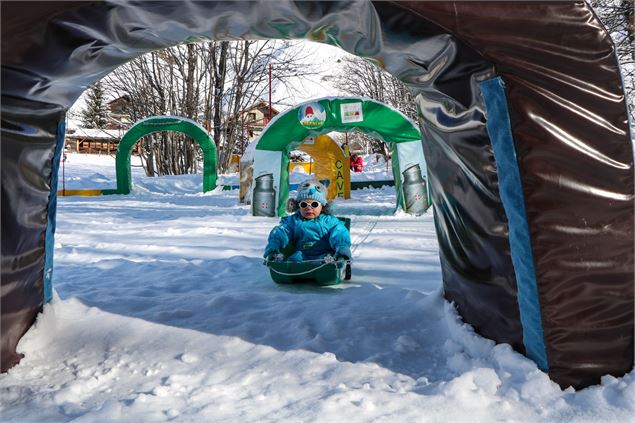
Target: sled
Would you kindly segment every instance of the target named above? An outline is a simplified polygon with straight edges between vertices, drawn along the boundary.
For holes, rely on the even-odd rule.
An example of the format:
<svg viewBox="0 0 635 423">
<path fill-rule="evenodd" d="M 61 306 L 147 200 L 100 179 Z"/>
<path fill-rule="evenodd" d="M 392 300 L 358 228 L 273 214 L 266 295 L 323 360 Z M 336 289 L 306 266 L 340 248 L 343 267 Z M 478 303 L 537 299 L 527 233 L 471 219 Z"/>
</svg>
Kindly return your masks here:
<svg viewBox="0 0 635 423">
<path fill-rule="evenodd" d="M 269 268 L 271 277 L 276 283 L 283 284 L 306 283 L 313 283 L 323 286 L 339 284 L 343 280 L 349 280 L 351 277 L 351 268 L 349 260 L 342 259 L 334 260 L 330 255 L 320 260 L 313 260 L 298 262 L 286 261 L 286 259 L 294 250 L 293 245 L 288 245 L 282 253 L 285 259 L 281 261 L 276 261 L 266 260 L 265 263 Z M 346 229 L 350 231 L 350 218 L 338 218 L 345 223 Z"/>
</svg>

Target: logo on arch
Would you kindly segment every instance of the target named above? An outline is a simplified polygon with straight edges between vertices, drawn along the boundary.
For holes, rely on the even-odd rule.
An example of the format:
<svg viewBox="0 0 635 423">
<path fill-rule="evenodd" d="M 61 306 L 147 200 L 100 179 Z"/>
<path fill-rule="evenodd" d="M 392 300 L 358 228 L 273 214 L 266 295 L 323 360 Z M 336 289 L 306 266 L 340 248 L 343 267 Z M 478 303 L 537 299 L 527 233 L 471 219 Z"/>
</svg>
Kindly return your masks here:
<svg viewBox="0 0 635 423">
<path fill-rule="evenodd" d="M 323 106 L 317 102 L 304 104 L 298 111 L 298 120 L 302 126 L 308 129 L 318 129 L 323 127 L 325 123 L 326 119 L 326 114 L 325 110 Z"/>
</svg>

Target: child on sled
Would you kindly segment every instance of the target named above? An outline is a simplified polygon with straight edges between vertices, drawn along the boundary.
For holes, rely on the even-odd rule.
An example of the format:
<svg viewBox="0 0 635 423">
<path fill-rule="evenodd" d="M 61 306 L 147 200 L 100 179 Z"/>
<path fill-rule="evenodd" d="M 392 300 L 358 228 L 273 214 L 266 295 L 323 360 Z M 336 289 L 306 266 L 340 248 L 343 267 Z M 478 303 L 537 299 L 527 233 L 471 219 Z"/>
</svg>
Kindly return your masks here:
<svg viewBox="0 0 635 423">
<path fill-rule="evenodd" d="M 342 258 L 347 260 L 351 258 L 350 245 L 351 247 L 350 235 L 343 222 L 331 214 L 326 197 L 327 189 L 323 184 L 315 181 L 309 181 L 300 185 L 295 200 L 292 204 L 293 214 L 282 218 L 279 224 L 270 232 L 264 256 L 268 260 L 272 261 L 277 259 L 287 245 L 291 243 L 294 247 L 293 253 L 287 257 L 287 261 L 301 261 L 321 259 L 328 255 L 332 255 L 336 260 Z"/>
</svg>

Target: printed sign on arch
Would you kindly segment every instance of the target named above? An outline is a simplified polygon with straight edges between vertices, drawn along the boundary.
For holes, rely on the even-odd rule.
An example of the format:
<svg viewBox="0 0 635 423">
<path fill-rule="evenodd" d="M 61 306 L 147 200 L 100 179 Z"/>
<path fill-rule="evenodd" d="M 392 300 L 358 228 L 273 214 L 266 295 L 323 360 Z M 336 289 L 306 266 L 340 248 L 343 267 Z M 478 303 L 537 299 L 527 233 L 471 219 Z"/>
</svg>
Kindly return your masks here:
<svg viewBox="0 0 635 423">
<path fill-rule="evenodd" d="M 357 102 L 353 103 L 342 103 L 340 106 L 341 115 L 341 119 L 342 123 L 348 123 L 363 122 L 363 111 L 361 102 Z"/>
</svg>

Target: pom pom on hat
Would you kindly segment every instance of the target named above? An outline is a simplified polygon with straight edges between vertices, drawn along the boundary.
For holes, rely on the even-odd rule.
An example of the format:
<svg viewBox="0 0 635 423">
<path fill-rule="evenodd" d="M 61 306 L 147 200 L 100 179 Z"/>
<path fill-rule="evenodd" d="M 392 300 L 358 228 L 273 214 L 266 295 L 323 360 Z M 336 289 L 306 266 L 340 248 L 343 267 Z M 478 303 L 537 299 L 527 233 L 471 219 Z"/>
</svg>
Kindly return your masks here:
<svg viewBox="0 0 635 423">
<path fill-rule="evenodd" d="M 310 182 L 305 182 L 300 185 L 296 197 L 296 201 L 299 202 L 306 199 L 312 199 L 320 202 L 324 207 L 327 203 L 327 189 L 322 183 L 315 181 L 308 181 Z"/>
</svg>

